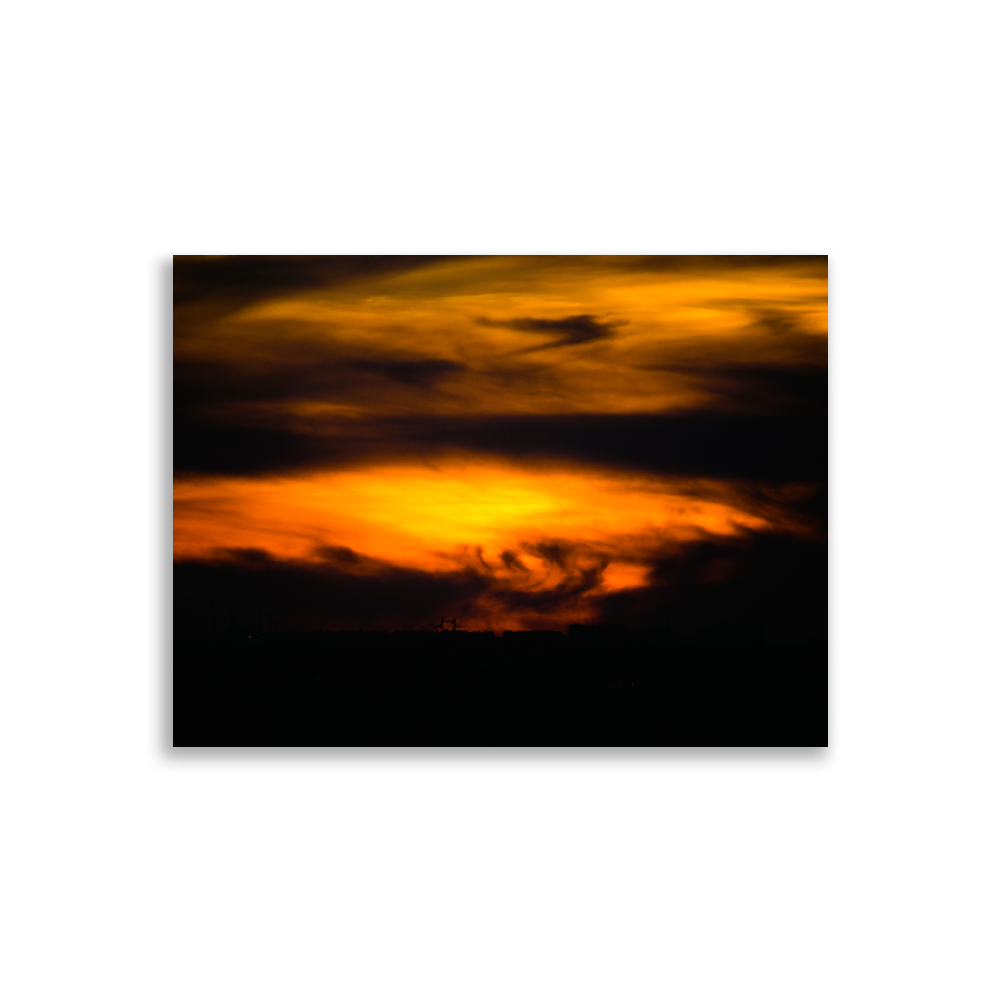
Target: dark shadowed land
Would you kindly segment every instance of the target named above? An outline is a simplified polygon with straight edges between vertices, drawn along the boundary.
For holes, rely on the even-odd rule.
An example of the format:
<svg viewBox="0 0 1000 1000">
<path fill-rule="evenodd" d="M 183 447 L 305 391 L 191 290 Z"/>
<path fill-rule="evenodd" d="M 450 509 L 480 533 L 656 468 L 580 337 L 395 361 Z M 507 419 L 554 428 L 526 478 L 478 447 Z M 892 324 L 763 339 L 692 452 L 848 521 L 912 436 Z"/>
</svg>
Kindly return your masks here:
<svg viewBox="0 0 1000 1000">
<path fill-rule="evenodd" d="M 175 641 L 174 702 L 174 746 L 827 746 L 827 647 L 825 641 L 771 641 L 721 630 L 691 634 L 575 625 L 568 632 L 508 632 L 502 636 L 481 632 L 293 632 L 178 635 Z"/>
</svg>

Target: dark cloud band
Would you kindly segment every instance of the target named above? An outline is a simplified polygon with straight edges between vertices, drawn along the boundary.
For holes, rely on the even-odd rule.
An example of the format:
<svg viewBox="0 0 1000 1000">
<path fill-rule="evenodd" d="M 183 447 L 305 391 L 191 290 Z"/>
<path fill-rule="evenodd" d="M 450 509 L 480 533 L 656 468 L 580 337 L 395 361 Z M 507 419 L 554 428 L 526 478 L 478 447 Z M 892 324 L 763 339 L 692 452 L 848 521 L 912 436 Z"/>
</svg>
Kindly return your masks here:
<svg viewBox="0 0 1000 1000">
<path fill-rule="evenodd" d="M 825 542 L 777 534 L 746 532 L 740 535 L 672 545 L 652 557 L 647 584 L 607 594 L 600 590 L 609 555 L 559 539 L 524 547 L 527 551 L 563 571 L 554 585 L 522 589 L 482 564 L 470 564 L 450 572 L 431 572 L 395 566 L 340 548 L 317 551 L 317 560 L 280 560 L 258 550 L 222 550 L 214 558 L 178 561 L 175 566 L 175 605 L 181 629 L 209 629 L 213 615 L 269 615 L 283 628 L 411 628 L 443 618 L 472 616 L 487 621 L 513 614 L 544 627 L 565 627 L 585 609 L 605 621 L 635 627 L 688 631 L 730 625 L 754 630 L 771 638 L 823 638 L 826 629 L 827 567 Z M 519 556 L 509 551 L 503 561 L 509 567 L 519 565 Z"/>
<path fill-rule="evenodd" d="M 259 475 L 429 457 L 456 450 L 509 459 L 552 460 L 680 476 L 799 481 L 825 480 L 827 469 L 827 422 L 825 414 L 780 416 L 696 413 L 516 416 L 393 419 L 337 422 L 326 431 L 179 421 L 175 424 L 174 449 L 175 471 L 181 474 Z"/>
</svg>

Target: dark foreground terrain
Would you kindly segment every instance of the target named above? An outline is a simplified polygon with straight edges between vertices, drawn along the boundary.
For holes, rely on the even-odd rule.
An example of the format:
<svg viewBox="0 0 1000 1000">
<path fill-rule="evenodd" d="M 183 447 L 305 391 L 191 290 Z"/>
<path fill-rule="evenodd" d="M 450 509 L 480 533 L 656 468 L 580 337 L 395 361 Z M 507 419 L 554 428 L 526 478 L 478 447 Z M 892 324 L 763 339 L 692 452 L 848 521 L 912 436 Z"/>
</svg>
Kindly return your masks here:
<svg viewBox="0 0 1000 1000">
<path fill-rule="evenodd" d="M 827 651 L 825 643 L 763 643 L 712 636 L 689 637 L 572 626 L 569 637 L 556 633 L 398 633 L 332 632 L 176 636 L 174 650 L 174 746 L 825 746 L 827 742 Z"/>
</svg>

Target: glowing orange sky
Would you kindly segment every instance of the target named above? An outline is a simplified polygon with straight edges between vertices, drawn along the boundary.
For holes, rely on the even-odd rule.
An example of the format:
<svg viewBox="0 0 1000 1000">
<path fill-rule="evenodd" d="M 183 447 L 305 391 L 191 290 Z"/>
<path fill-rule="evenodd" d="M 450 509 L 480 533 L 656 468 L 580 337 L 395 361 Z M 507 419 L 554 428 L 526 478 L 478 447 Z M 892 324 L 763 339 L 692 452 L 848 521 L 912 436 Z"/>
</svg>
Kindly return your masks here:
<svg viewBox="0 0 1000 1000">
<path fill-rule="evenodd" d="M 176 488 L 175 551 L 179 557 L 210 556 L 216 548 L 258 548 L 286 558 L 309 559 L 321 546 L 342 545 L 376 558 L 427 570 L 447 569 L 478 547 L 487 563 L 496 563 L 504 550 L 516 552 L 526 564 L 537 563 L 524 546 L 550 539 L 566 539 L 618 554 L 604 575 L 606 586 L 628 586 L 641 581 L 642 573 L 636 564 L 654 541 L 697 537 L 703 533 L 727 535 L 744 528 L 766 528 L 767 520 L 721 502 L 682 493 L 677 484 L 632 476 L 613 476 L 591 471 L 541 471 L 487 463 L 452 462 L 442 467 L 408 466 L 362 468 L 295 478 L 236 479 L 218 478 L 182 483 Z"/>
<path fill-rule="evenodd" d="M 380 419 L 577 414 L 659 414 L 717 405 L 723 375 L 738 366 L 777 369 L 826 362 L 826 275 L 813 264 L 719 266 L 661 271 L 643 264 L 644 258 L 547 258 L 495 257 L 446 260 L 426 267 L 252 298 L 225 307 L 201 302 L 178 307 L 175 358 L 207 401 L 197 404 L 219 424 L 336 437 Z M 368 459 L 363 447 L 336 467 L 179 475 L 175 491 L 175 555 L 179 559 L 205 557 L 226 549 L 260 549 L 280 558 L 310 559 L 323 546 L 343 546 L 382 562 L 435 571 L 478 558 L 514 585 L 545 586 L 559 569 L 532 556 L 532 546 L 554 539 L 602 555 L 602 590 L 641 585 L 649 552 L 665 541 L 731 535 L 747 530 L 789 530 L 791 519 L 749 503 L 727 483 L 641 473 L 578 462 L 543 463 L 464 452 L 388 458 L 374 447 Z M 501 562 L 504 552 L 516 554 L 514 568 Z"/>
</svg>

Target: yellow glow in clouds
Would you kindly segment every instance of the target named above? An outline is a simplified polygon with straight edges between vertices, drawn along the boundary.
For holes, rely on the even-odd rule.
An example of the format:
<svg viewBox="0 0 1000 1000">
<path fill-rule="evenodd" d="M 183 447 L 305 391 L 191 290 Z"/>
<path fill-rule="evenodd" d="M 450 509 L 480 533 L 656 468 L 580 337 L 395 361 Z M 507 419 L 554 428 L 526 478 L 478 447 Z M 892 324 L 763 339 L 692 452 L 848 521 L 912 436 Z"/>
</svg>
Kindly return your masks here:
<svg viewBox="0 0 1000 1000">
<path fill-rule="evenodd" d="M 677 485 L 651 477 L 619 476 L 571 470 L 538 471 L 497 463 L 455 462 L 440 466 L 408 465 L 329 472 L 306 477 L 259 479 L 214 478 L 178 483 L 175 489 L 175 554 L 179 557 L 209 556 L 217 548 L 258 548 L 284 558 L 315 558 L 319 546 L 344 546 L 373 558 L 427 570 L 452 569 L 478 548 L 491 566 L 505 550 L 518 552 L 528 570 L 542 572 L 541 565 L 523 547 L 556 540 L 615 552 L 618 562 L 605 572 L 606 587 L 638 584 L 641 574 L 635 564 L 654 541 L 693 538 L 702 533 L 731 534 L 742 528 L 765 528 L 766 522 L 737 508 L 680 494 Z"/>
</svg>

